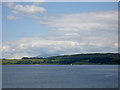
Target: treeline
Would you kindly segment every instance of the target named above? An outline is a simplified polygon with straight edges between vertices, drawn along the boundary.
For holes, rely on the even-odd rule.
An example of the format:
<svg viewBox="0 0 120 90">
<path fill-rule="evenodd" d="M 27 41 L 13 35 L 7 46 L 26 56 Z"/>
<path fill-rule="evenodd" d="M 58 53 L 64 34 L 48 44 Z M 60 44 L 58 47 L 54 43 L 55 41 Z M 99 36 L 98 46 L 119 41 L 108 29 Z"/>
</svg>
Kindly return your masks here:
<svg viewBox="0 0 120 90">
<path fill-rule="evenodd" d="M 45 59 L 42 57 L 23 57 L 20 59 Z"/>
<path fill-rule="evenodd" d="M 9 59 L 3 60 L 3 64 L 120 64 L 120 59 L 119 55 L 120 55 L 119 53 L 95 53 L 91 54 L 80 54 L 70 55 L 54 56 L 45 58 L 41 57 L 24 57 L 20 59 L 13 59 L 15 60 L 11 59 L 13 60 Z"/>
<path fill-rule="evenodd" d="M 58 63 L 65 64 L 70 64 L 72 63 L 75 64 L 73 63 L 78 64 L 119 64 L 120 62 L 120 57 L 119 56 L 120 54 L 116 53 L 96 53 L 92 54 L 83 54 L 69 55 L 59 56 L 49 57 L 46 59 L 51 60 L 57 60 L 60 62 Z"/>
</svg>

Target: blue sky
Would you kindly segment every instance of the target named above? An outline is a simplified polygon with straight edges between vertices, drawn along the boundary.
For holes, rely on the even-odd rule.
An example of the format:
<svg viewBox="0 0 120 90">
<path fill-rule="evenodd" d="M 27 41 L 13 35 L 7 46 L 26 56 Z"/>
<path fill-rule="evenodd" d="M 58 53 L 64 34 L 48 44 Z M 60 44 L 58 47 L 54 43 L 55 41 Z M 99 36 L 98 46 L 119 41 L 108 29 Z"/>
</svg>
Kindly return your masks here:
<svg viewBox="0 0 120 90">
<path fill-rule="evenodd" d="M 5 5 L 3 3 L 3 35 L 5 35 L 5 37 L 3 37 L 3 40 L 16 40 L 22 37 L 27 36 L 27 37 L 30 36 L 34 36 L 49 35 L 49 30 L 51 30 L 51 28 L 47 28 L 47 27 L 43 25 L 37 24 L 38 20 L 33 18 L 28 17 L 26 16 L 21 18 L 23 19 L 19 20 L 9 20 L 6 18 L 9 14 L 12 15 L 14 15 L 11 12 L 10 8 L 9 8 Z M 111 10 L 117 10 L 118 6 L 117 8 L 117 2 L 113 3 L 114 2 L 109 3 L 105 2 L 102 3 L 98 2 L 95 3 L 91 2 L 85 2 L 87 3 L 81 2 L 73 2 L 75 3 L 71 2 L 62 3 L 58 2 L 50 2 L 48 3 L 47 1 L 47 3 L 39 5 L 40 6 L 44 7 L 47 11 L 45 14 L 41 15 L 40 14 L 40 18 L 41 20 L 42 16 L 49 16 L 63 14 L 81 13 L 87 12 L 91 12 Z M 19 4 L 25 5 L 29 5 L 32 3 L 21 3 Z M 17 15 L 15 16 L 20 16 L 18 15 Z"/>
<path fill-rule="evenodd" d="M 112 46 L 117 45 L 117 24 L 117 11 L 118 9 L 117 2 L 67 2 L 61 3 L 63 2 L 47 2 L 45 3 L 4 3 L 3 6 L 3 13 L 2 11 L 3 19 L 3 36 L 4 50 L 5 54 L 3 55 L 7 58 L 19 58 L 25 56 L 35 56 L 39 55 L 44 56 L 58 55 L 67 54 L 81 53 L 92 52 L 116 52 L 117 48 Z M 108 41 L 110 45 L 107 48 L 107 44 L 103 45 L 101 44 L 105 42 L 104 37 L 105 38 L 110 41 Z M 101 38 L 101 42 L 97 42 L 97 41 L 100 37 Z M 17 47 L 17 48 L 13 50 L 12 47 Z M 71 47 L 67 48 L 70 43 Z M 109 40 L 112 37 L 113 41 Z M 109 29 L 110 26 L 113 29 Z M 102 34 L 99 36 L 98 38 L 98 34 Z M 26 45 L 29 43 L 31 44 L 30 45 Z M 30 43 L 31 41 L 34 43 Z M 10 43 L 14 43 L 14 45 L 12 44 Z M 98 29 L 97 27 L 98 24 Z M 94 33 L 89 33 L 92 32 Z M 92 41 L 95 40 L 94 42 Z M 88 45 L 86 44 L 89 43 Z M 13 51 L 12 53 L 10 52 Z"/>
</svg>

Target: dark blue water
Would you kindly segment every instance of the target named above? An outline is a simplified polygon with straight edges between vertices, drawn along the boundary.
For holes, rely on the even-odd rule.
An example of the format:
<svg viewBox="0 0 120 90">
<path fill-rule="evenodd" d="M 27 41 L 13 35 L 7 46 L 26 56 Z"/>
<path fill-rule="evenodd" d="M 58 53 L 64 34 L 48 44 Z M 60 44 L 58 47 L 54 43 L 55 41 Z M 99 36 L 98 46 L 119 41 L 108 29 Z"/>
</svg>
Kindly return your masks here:
<svg viewBox="0 0 120 90">
<path fill-rule="evenodd" d="M 71 65 L 73 66 L 67 65 L 4 65 L 3 68 L 3 85 L 2 83 L 3 88 L 117 88 L 118 86 L 118 66 L 116 65 Z"/>
</svg>

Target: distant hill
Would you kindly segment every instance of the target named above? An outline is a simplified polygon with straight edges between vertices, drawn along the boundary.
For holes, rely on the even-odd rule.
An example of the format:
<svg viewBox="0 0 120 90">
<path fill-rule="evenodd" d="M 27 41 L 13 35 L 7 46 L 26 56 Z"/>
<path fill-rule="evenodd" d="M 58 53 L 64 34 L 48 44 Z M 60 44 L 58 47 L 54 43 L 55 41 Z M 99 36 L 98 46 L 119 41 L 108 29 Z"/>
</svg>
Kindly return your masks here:
<svg viewBox="0 0 120 90">
<path fill-rule="evenodd" d="M 120 57 L 119 56 L 120 54 L 116 53 L 93 53 L 91 54 L 81 54 L 69 55 L 57 56 L 49 57 L 46 59 L 51 60 L 58 60 L 59 63 L 64 64 L 71 64 L 69 63 L 76 64 L 118 64 L 120 61 Z"/>
<path fill-rule="evenodd" d="M 42 57 L 24 57 L 20 59 L 5 59 L 3 60 L 3 64 L 120 64 L 120 53 L 90 53 L 88 54 L 79 54 L 69 55 L 53 56 L 44 58 Z"/>
</svg>

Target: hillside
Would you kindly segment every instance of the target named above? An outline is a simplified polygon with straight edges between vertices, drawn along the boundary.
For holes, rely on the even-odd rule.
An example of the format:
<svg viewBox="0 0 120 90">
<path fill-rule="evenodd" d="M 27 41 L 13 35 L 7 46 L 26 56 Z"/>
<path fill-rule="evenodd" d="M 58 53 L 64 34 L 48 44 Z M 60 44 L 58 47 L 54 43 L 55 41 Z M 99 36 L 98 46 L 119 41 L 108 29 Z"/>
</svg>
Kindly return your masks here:
<svg viewBox="0 0 120 90">
<path fill-rule="evenodd" d="M 45 58 L 41 57 L 24 57 L 20 59 L 4 59 L 2 60 L 3 62 L 2 61 L 3 66 L 5 64 L 120 64 L 120 58 L 119 56 L 120 54 L 116 53 L 94 53 L 90 54 L 81 54 L 67 55 L 57 56 L 53 56 Z"/>
</svg>

